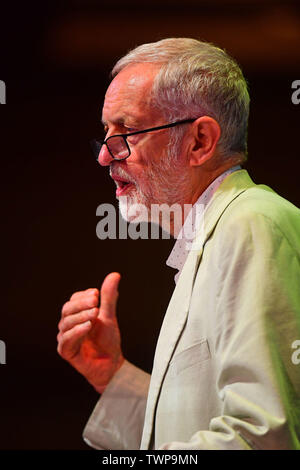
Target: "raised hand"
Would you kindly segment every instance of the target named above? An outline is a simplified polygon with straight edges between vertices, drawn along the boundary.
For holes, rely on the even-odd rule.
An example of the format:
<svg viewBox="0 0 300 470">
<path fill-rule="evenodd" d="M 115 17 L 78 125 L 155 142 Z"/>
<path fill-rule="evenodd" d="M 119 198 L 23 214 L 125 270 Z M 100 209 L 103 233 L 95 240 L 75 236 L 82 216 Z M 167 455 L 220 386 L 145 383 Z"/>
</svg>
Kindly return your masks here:
<svg viewBox="0 0 300 470">
<path fill-rule="evenodd" d="M 116 316 L 116 307 L 118 296 L 118 285 L 121 277 L 119 273 L 113 272 L 106 276 L 101 287 L 99 309 L 99 289 L 90 289 L 74 293 L 69 301 L 65 303 L 62 309 L 60 321 L 58 325 L 59 331 L 57 337 L 58 343 L 57 352 L 88 380 L 99 393 L 103 392 L 112 377 L 125 361 L 121 349 L 120 333 Z"/>
</svg>

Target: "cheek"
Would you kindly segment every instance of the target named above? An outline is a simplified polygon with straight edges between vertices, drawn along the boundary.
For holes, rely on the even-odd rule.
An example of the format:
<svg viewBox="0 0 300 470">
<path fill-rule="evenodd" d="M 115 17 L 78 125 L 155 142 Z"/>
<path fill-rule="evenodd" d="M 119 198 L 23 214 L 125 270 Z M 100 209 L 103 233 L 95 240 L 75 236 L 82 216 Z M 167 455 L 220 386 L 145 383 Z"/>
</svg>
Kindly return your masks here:
<svg viewBox="0 0 300 470">
<path fill-rule="evenodd" d="M 149 167 L 149 160 L 148 155 L 145 151 L 145 148 L 140 149 L 134 148 L 136 149 L 133 149 L 130 156 L 127 160 L 127 167 L 130 174 L 138 180 L 145 179 L 146 174 L 147 176 L 147 171 Z"/>
<path fill-rule="evenodd" d="M 139 149 L 140 155 L 141 160 L 145 166 L 151 166 L 151 163 L 158 165 L 164 157 L 169 141 L 165 135 L 156 135 L 153 133 L 147 140 Z"/>
<path fill-rule="evenodd" d="M 152 139 L 152 141 L 146 142 L 140 147 L 137 146 L 132 150 L 131 155 L 127 161 L 128 170 L 135 179 L 137 184 L 141 187 L 152 187 L 159 177 L 160 165 L 163 170 L 166 153 L 161 140 L 163 139 Z M 152 177 L 155 173 L 156 177 Z"/>
</svg>

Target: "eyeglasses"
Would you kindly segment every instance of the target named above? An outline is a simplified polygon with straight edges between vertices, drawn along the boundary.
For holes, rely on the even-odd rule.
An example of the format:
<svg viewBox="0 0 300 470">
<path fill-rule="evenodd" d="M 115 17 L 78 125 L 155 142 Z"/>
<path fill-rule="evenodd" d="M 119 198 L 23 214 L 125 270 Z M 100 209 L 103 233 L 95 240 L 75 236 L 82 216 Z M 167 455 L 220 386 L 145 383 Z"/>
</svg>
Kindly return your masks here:
<svg viewBox="0 0 300 470">
<path fill-rule="evenodd" d="M 173 127 L 182 124 L 194 122 L 197 118 L 192 119 L 187 119 L 168 124 L 139 131 L 132 132 L 125 134 L 121 134 L 113 135 L 109 137 L 105 140 L 99 140 L 95 139 L 90 142 L 94 153 L 98 161 L 99 154 L 103 145 L 106 145 L 109 152 L 113 159 L 118 160 L 124 160 L 130 156 L 131 151 L 127 138 L 134 135 L 146 133 L 159 130 Z"/>
</svg>

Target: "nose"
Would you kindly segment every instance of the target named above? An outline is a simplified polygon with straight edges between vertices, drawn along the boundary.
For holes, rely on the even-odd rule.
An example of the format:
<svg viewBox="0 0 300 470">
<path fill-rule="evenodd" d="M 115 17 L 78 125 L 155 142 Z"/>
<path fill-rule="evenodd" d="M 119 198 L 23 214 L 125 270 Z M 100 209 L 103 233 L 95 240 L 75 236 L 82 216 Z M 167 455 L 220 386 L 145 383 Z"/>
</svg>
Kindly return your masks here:
<svg viewBox="0 0 300 470">
<path fill-rule="evenodd" d="M 97 160 L 101 166 L 106 166 L 110 165 L 113 160 L 114 160 L 108 150 L 107 145 L 103 144 L 100 150 L 99 155 Z"/>
</svg>

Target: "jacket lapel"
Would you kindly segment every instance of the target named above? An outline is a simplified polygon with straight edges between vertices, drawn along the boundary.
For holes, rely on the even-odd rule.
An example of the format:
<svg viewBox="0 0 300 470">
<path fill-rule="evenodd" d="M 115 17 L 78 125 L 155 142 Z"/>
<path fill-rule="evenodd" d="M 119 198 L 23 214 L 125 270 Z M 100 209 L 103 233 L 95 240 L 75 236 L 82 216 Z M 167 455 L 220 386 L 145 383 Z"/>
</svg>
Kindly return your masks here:
<svg viewBox="0 0 300 470">
<path fill-rule="evenodd" d="M 205 243 L 211 235 L 215 227 L 223 213 L 231 202 L 249 187 L 254 186 L 246 170 L 239 170 L 228 176 L 222 183 L 214 195 L 205 212 L 203 224 L 196 236 L 187 259 L 177 283 L 164 318 L 156 348 L 147 404 L 144 429 L 142 438 L 141 449 L 148 449 L 150 445 L 155 414 L 155 409 L 162 383 L 170 361 L 185 325 L 187 319 L 193 286 L 198 267 L 201 259 Z"/>
</svg>

